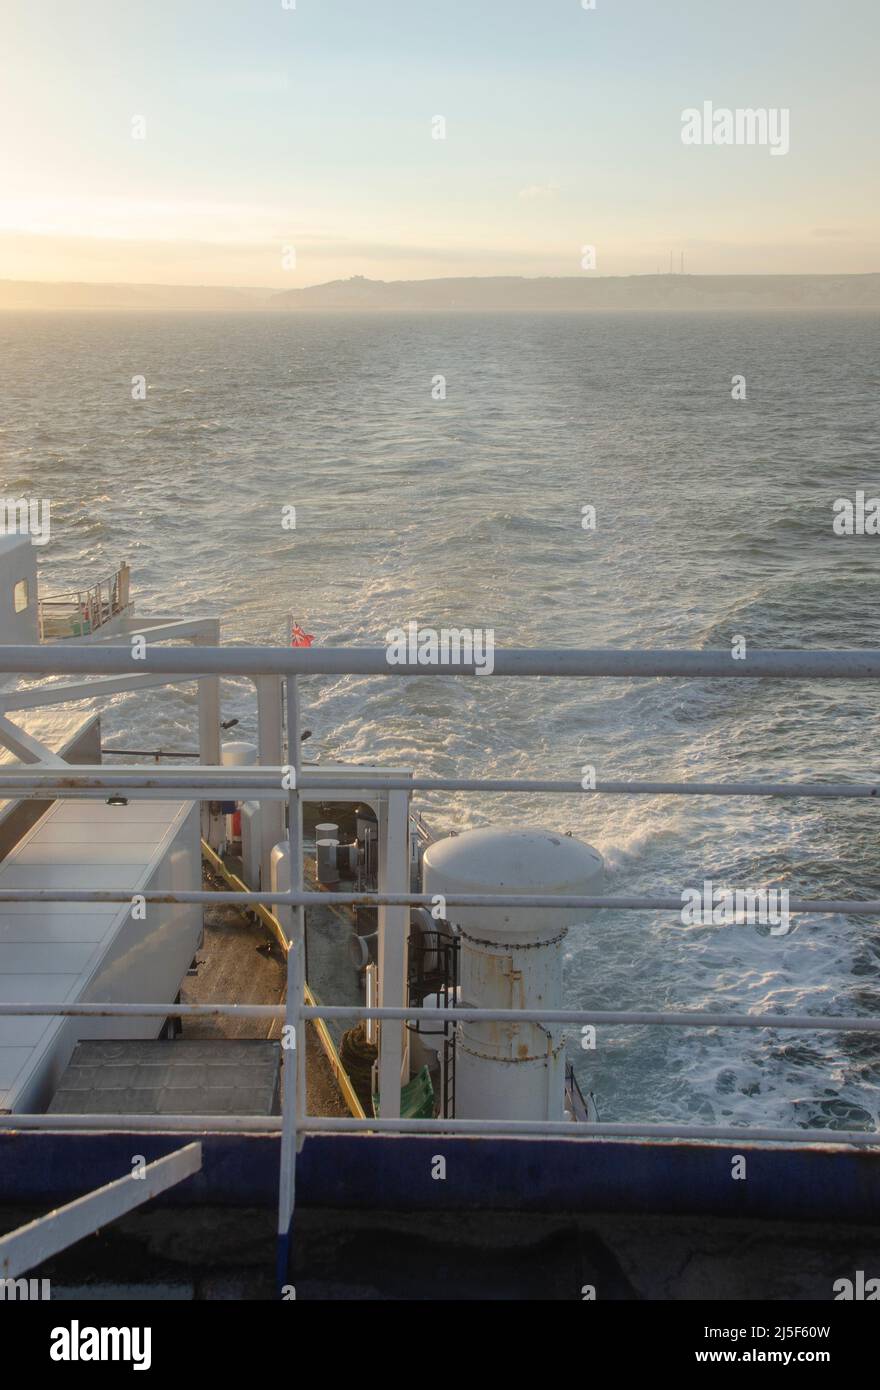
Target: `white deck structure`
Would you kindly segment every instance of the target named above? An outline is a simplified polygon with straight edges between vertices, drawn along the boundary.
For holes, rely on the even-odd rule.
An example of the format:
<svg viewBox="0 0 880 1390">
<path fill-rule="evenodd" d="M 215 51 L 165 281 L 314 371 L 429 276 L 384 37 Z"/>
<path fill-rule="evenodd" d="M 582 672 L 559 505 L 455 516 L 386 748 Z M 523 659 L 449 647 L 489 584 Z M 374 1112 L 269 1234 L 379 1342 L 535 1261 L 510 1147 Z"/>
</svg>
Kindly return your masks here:
<svg viewBox="0 0 880 1390">
<path fill-rule="evenodd" d="M 0 1000 L 11 1004 L 36 999 L 57 1002 L 136 1002 L 145 998 L 173 1000 L 199 945 L 202 913 L 199 905 L 147 903 L 143 919 L 134 916 L 130 904 L 4 903 L 0 915 Z M 60 887 L 105 889 L 173 891 L 190 888 L 200 881 L 199 815 L 195 802 L 136 801 L 123 805 L 68 800 L 56 802 L 0 865 L 0 888 Z M 41 1111 L 46 1107 L 76 1044 L 81 1038 L 156 1037 L 161 1020 L 124 1018 L 46 1018 L 12 1016 L 0 1018 L 0 1112 Z"/>
<path fill-rule="evenodd" d="M 13 1005 L 38 998 L 60 1004 L 137 1002 L 147 997 L 172 1004 L 201 939 L 202 911 L 198 904 L 149 903 L 134 914 L 131 903 L 5 903 L 0 911 L 0 1004 Z M 212 837 L 218 816 L 179 798 L 108 805 L 106 797 L 88 802 L 56 801 L 27 829 L 26 804 L 11 799 L 0 804 L 0 888 L 93 888 L 129 893 L 196 890 L 201 884 L 200 832 Z M 28 533 L 0 535 L 0 649 L 17 641 L 63 647 L 129 641 L 132 633 L 149 635 L 150 641 L 185 640 L 197 643 L 218 641 L 220 625 L 215 618 L 135 617 L 129 593 L 129 570 L 123 563 L 110 579 L 84 584 L 69 593 L 44 596 L 39 592 L 35 551 Z M 87 1038 L 150 1038 L 160 1030 L 162 1019 L 24 1017 L 13 1014 L 0 1018 L 0 1112 L 44 1111 L 78 1041 Z M 51 739 L 26 727 L 29 717 L 47 715 L 57 706 L 153 684 L 133 662 L 131 673 L 112 685 L 88 682 L 41 691 L 0 689 L 0 759 L 5 770 L 28 767 L 69 768 L 64 753 L 74 750 L 78 762 L 87 748 L 100 761 L 100 728 L 95 716 L 73 716 Z M 219 760 L 219 682 L 199 681 L 200 751 L 209 760 Z"/>
</svg>

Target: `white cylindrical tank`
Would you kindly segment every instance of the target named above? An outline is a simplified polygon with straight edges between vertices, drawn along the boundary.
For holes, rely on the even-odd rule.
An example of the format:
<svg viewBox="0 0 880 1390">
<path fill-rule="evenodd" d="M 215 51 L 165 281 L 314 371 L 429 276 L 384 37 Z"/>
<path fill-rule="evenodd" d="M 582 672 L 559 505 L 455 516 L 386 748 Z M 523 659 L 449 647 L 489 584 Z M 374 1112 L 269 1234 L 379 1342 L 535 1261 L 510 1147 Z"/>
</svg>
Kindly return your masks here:
<svg viewBox="0 0 880 1390">
<path fill-rule="evenodd" d="M 221 763 L 225 766 L 249 766 L 258 764 L 258 748 L 250 742 L 232 740 L 224 743 L 221 748 Z"/>
<path fill-rule="evenodd" d="M 321 838 L 316 840 L 316 874 L 317 880 L 320 885 L 332 888 L 338 887 L 339 879 L 339 873 L 337 863 L 337 852 L 340 842 L 335 838 Z"/>
<path fill-rule="evenodd" d="M 259 756 L 257 747 L 249 742 L 238 740 L 231 740 L 221 745 L 221 765 L 230 767 L 251 766 L 257 765 Z M 231 842 L 239 837 L 234 834 L 233 819 L 233 813 L 228 810 L 229 805 L 240 809 L 241 802 L 234 803 L 223 803 L 226 810 L 225 822 L 227 843 Z M 254 883 L 248 880 L 250 886 L 259 887 L 259 875 Z"/>
<path fill-rule="evenodd" d="M 460 907 L 449 904 L 445 916 L 461 928 L 460 986 L 463 1006 L 478 1008 L 562 1009 L 562 946 L 569 926 L 585 921 L 584 909 L 508 907 Z M 456 894 L 592 895 L 601 893 L 604 871 L 602 856 L 586 843 L 552 831 L 532 827 L 520 829 L 478 829 L 432 843 L 423 856 L 423 888 L 431 896 Z M 559 1025 L 468 1021 L 459 1022 L 456 1041 L 455 1110 L 457 1118 L 564 1119 L 564 1032 Z"/>
<path fill-rule="evenodd" d="M 314 832 L 315 838 L 315 872 L 318 883 L 328 887 L 334 887 L 338 882 L 339 876 L 336 863 L 336 848 L 339 843 L 339 831 L 337 823 L 321 822 L 316 824 Z"/>
</svg>

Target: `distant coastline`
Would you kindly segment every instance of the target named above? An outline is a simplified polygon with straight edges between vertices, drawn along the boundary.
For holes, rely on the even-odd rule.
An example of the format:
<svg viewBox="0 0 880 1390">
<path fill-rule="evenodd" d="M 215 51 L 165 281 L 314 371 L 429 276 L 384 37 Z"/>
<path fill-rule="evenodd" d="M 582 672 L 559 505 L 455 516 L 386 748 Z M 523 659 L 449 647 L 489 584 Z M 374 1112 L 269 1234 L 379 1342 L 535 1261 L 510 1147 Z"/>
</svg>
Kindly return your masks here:
<svg viewBox="0 0 880 1390">
<path fill-rule="evenodd" d="M 723 275 L 668 274 L 631 276 L 515 277 L 454 277 L 406 281 L 380 281 L 358 276 L 303 288 L 287 289 L 0 280 L 0 311 L 125 310 L 244 312 L 358 311 L 532 312 L 850 310 L 880 311 L 880 273 L 859 274 Z"/>
</svg>

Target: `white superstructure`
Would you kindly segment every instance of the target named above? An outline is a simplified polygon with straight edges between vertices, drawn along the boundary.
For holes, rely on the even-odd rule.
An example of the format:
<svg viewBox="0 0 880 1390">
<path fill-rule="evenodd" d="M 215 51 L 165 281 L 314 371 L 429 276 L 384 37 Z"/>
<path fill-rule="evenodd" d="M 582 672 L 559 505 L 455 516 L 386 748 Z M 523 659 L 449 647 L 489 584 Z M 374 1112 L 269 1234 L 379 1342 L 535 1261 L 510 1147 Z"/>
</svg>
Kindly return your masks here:
<svg viewBox="0 0 880 1390">
<path fill-rule="evenodd" d="M 132 896 L 127 903 L 0 902 L 0 1003 L 56 1004 L 174 1002 L 202 936 L 201 905 L 136 902 L 140 892 L 195 890 L 201 886 L 201 830 L 214 831 L 220 819 L 191 799 L 136 800 L 109 796 L 101 800 L 10 799 L 0 803 L 0 889 L 122 890 Z M 92 580 L 68 592 L 46 595 L 38 592 L 37 550 L 27 533 L 0 535 L 0 644 L 37 643 L 59 647 L 124 642 L 137 632 L 154 641 L 184 638 L 195 642 L 218 640 L 219 625 L 216 619 L 134 618 L 127 564 L 107 578 Z M 156 1037 L 163 1019 L 60 1017 L 6 1014 L 0 1020 L 0 1112 L 29 1113 L 45 1109 L 79 1039 Z M 54 767 L 61 771 L 84 762 L 103 767 L 99 714 L 64 712 L 64 704 L 102 697 L 106 684 L 88 679 L 46 692 L 17 684 L 0 689 L 0 762 L 5 770 Z M 219 706 L 216 681 L 199 681 L 200 744 L 204 756 L 219 755 Z M 145 683 L 134 662 L 132 672 L 113 691 Z"/>
<path fill-rule="evenodd" d="M 4 1003 L 33 1002 L 59 1003 L 173 1001 L 196 952 L 202 931 L 201 905 L 7 902 L 0 904 L 0 998 Z M 195 802 L 134 801 L 124 805 L 68 800 L 56 802 L 0 865 L 0 888 L 124 889 L 134 895 L 150 889 L 170 891 L 187 889 L 200 882 L 199 815 Z M 0 1017 L 0 1111 L 33 1113 L 46 1107 L 77 1042 L 82 1038 L 156 1037 L 162 1020 L 123 1018 L 51 1018 L 14 1016 Z"/>
</svg>

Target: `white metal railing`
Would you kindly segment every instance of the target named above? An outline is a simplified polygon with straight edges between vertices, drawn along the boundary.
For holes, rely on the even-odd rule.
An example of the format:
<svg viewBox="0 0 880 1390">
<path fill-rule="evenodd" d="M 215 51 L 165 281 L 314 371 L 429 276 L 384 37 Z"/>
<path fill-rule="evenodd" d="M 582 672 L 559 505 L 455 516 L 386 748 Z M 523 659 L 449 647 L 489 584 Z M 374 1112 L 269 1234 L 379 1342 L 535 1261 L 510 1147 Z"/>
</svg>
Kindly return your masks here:
<svg viewBox="0 0 880 1390">
<path fill-rule="evenodd" d="M 880 1135 L 873 1132 L 578 1123 L 563 1121 L 418 1120 L 395 1116 L 361 1120 L 310 1116 L 305 1113 L 303 1026 L 309 1019 L 360 1018 L 391 1022 L 413 1020 L 422 1007 L 304 1006 L 303 910 L 312 905 L 431 906 L 431 896 L 407 892 L 311 893 L 302 888 L 302 792 L 351 786 L 352 769 L 301 768 L 298 675 L 476 675 L 476 668 L 466 663 L 438 667 L 389 666 L 383 649 L 259 648 L 162 648 L 154 645 L 137 664 L 136 671 L 174 678 L 215 676 L 285 677 L 287 698 L 289 766 L 242 768 L 198 765 L 186 769 L 31 766 L 0 772 L 0 794 L 25 799 L 74 796 L 106 798 L 108 790 L 137 798 L 168 798 L 169 791 L 198 799 L 287 801 L 291 886 L 287 892 L 188 891 L 143 893 L 144 900 L 171 903 L 275 904 L 292 909 L 286 1005 L 0 1005 L 0 1015 L 226 1016 L 283 1019 L 283 1045 L 298 1061 L 283 1068 L 282 1115 L 274 1118 L 189 1116 L 10 1116 L 9 1128 L 259 1131 L 280 1132 L 279 1249 L 285 1254 L 293 1207 L 296 1149 L 305 1132 L 374 1131 L 677 1139 L 839 1144 L 878 1147 Z M 496 651 L 492 676 L 575 678 L 684 676 L 710 678 L 880 679 L 880 651 L 757 652 L 740 662 L 726 652 L 511 651 Z M 680 783 L 663 781 L 599 782 L 592 789 L 568 780 L 425 778 L 401 777 L 365 768 L 356 785 L 387 790 L 505 791 L 567 795 L 682 795 L 878 799 L 878 783 L 803 782 Z M 880 1019 L 800 1015 L 572 1010 L 551 1011 L 464 1009 L 430 1009 L 431 1020 L 483 1019 L 489 1021 L 862 1032 L 880 1032 Z M 59 648 L 0 647 L 0 672 L 117 675 L 133 671 L 131 649 L 106 645 Z M 545 895 L 447 894 L 447 905 L 681 911 L 681 898 L 662 895 Z M 128 902 L 131 892 L 24 888 L 0 890 L 0 901 Z M 880 899 L 792 899 L 790 912 L 880 915 Z M 294 772 L 286 788 L 279 774 Z"/>
<path fill-rule="evenodd" d="M 505 792 L 578 796 L 625 795 L 835 799 L 880 799 L 880 782 L 851 783 L 831 782 L 741 782 L 597 781 L 595 787 L 585 789 L 580 781 L 565 779 L 406 777 L 376 773 L 368 766 L 357 772 L 357 785 L 365 789 L 423 791 Z M 209 766 L 198 764 L 189 769 L 161 765 L 141 773 L 136 766 L 109 768 L 103 764 L 90 765 L 77 764 L 65 778 L 52 781 L 53 769 L 36 765 L 4 773 L 2 782 L 20 798 L 43 798 L 49 789 L 58 798 L 94 795 L 104 800 L 107 790 L 116 790 L 135 796 L 163 798 L 171 791 L 239 798 L 256 793 L 261 800 L 287 800 L 287 793 L 280 783 L 282 768 Z M 318 790 L 329 792 L 352 785 L 353 773 L 312 763 L 299 777 L 299 791 Z"/>
<path fill-rule="evenodd" d="M 798 651 L 794 650 L 754 650 L 740 660 L 727 650 L 518 649 L 495 648 L 491 673 L 470 662 L 451 662 L 441 665 L 389 664 L 386 648 L 261 647 L 257 646 L 201 647 L 196 658 L 189 649 L 152 646 L 134 663 L 128 646 L 76 647 L 64 651 L 33 645 L 11 644 L 0 647 L 0 671 L 17 673 L 90 674 L 125 674 L 135 670 L 193 677 L 203 674 L 226 676 L 257 676 L 362 675 L 439 677 L 460 675 L 490 680 L 503 677 L 628 678 L 676 677 L 814 679 L 880 679 L 880 649 Z"/>
<path fill-rule="evenodd" d="M 62 593 L 48 594 L 38 599 L 39 632 L 41 641 L 87 636 L 95 632 L 129 607 L 129 569 L 124 565 L 111 575 L 101 579 L 89 586 Z"/>
</svg>

